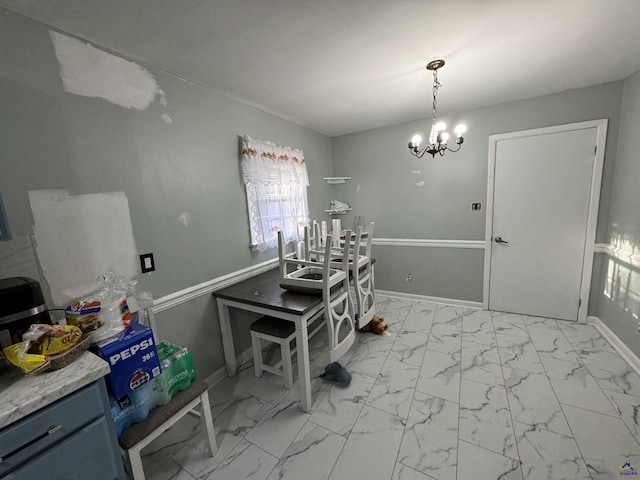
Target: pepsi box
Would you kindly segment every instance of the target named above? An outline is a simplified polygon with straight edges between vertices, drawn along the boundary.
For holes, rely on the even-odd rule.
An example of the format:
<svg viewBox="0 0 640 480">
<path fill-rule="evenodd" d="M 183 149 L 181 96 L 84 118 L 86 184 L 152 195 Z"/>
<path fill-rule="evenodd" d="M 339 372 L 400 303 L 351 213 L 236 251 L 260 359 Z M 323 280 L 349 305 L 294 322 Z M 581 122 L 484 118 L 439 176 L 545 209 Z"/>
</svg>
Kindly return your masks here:
<svg viewBox="0 0 640 480">
<path fill-rule="evenodd" d="M 98 355 L 109 363 L 111 372 L 106 378 L 108 388 L 114 397 L 119 399 L 143 384 L 160 375 L 161 371 L 160 363 L 151 329 L 133 321 L 130 327 L 116 336 L 108 343 L 98 345 L 97 350 Z"/>
</svg>

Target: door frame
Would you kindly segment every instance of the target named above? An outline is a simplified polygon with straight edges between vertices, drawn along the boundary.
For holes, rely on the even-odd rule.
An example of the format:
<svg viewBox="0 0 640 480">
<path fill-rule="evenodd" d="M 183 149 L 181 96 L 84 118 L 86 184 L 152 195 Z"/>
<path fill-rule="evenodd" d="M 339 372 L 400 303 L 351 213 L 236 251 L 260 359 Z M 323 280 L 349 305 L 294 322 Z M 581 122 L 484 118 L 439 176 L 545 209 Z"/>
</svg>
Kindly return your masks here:
<svg viewBox="0 0 640 480">
<path fill-rule="evenodd" d="M 593 162 L 587 223 L 580 291 L 581 304 L 578 309 L 578 322 L 585 323 L 587 317 L 596 233 L 599 204 L 602 178 L 608 121 L 607 119 L 594 120 L 500 134 L 490 135 L 489 142 L 488 176 L 486 208 L 485 245 L 484 278 L 483 283 L 483 309 L 489 309 L 490 272 L 493 247 L 493 235 L 492 228 L 493 224 L 496 154 L 497 142 L 501 140 L 513 139 L 586 129 L 596 128 L 596 144 L 595 161 Z"/>
</svg>

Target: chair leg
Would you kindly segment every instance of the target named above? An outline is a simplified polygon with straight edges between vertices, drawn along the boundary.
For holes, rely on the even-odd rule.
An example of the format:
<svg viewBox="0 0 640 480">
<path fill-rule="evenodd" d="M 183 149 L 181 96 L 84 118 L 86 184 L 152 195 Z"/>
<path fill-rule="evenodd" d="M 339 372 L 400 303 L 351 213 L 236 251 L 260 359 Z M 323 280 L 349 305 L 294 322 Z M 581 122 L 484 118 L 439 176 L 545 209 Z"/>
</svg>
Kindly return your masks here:
<svg viewBox="0 0 640 480">
<path fill-rule="evenodd" d="M 281 351 L 283 372 L 285 387 L 288 389 L 292 388 L 293 382 L 291 355 L 290 345 L 288 341 L 281 344 Z"/>
<path fill-rule="evenodd" d="M 140 453 L 140 449 L 136 446 L 135 446 L 127 450 L 127 456 L 129 460 L 132 476 L 132 480 L 145 480 L 145 475 L 143 469 L 141 457 Z"/>
<path fill-rule="evenodd" d="M 201 415 L 202 427 L 205 434 L 208 447 L 211 456 L 214 456 L 217 451 L 217 446 L 215 434 L 209 401 L 208 391 L 206 390 L 200 395 L 201 403 Z"/>
<path fill-rule="evenodd" d="M 263 372 L 262 365 L 262 358 L 261 341 L 255 333 L 251 331 L 251 338 L 253 354 L 254 368 L 254 372 L 256 377 L 261 377 Z"/>
</svg>

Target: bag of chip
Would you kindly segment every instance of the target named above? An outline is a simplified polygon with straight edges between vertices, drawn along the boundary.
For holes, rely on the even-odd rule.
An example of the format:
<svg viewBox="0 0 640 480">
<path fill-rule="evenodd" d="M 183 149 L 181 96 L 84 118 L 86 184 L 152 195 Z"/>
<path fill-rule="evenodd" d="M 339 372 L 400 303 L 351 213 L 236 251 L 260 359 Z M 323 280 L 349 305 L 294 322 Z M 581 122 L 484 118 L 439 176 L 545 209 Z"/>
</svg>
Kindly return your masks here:
<svg viewBox="0 0 640 480">
<path fill-rule="evenodd" d="M 34 374 L 45 370 L 49 367 L 50 361 L 48 356 L 32 354 L 24 354 L 21 352 L 22 346 L 22 342 L 5 347 L 3 350 L 4 357 L 12 364 L 22 369 L 23 372 L 27 374 Z"/>
<path fill-rule="evenodd" d="M 22 350 L 23 354 L 38 354 L 47 356 L 61 353 L 76 345 L 80 340 L 82 336 L 82 331 L 79 327 L 71 325 L 57 325 L 33 324 L 29 328 L 23 335 Z"/>
</svg>

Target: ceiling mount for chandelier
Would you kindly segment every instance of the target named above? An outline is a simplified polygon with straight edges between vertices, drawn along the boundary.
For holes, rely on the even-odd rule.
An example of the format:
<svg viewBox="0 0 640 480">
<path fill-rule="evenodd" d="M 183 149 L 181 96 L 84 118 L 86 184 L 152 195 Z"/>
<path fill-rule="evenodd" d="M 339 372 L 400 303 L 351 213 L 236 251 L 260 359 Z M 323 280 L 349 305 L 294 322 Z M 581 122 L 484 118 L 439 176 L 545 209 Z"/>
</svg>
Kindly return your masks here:
<svg viewBox="0 0 640 480">
<path fill-rule="evenodd" d="M 451 149 L 447 143 L 449 135 L 446 131 L 446 125 L 442 122 L 437 122 L 437 96 L 438 90 L 442 85 L 438 82 L 437 71 L 445 65 L 445 61 L 441 59 L 428 62 L 426 69 L 433 71 L 433 83 L 432 92 L 433 96 L 432 109 L 432 124 L 429 139 L 429 143 L 421 147 L 422 137 L 416 134 L 408 144 L 411 154 L 421 159 L 425 153 L 431 154 L 434 158 L 437 154 L 443 156 L 447 150 L 451 152 L 457 152 L 464 141 L 463 135 L 466 131 L 466 127 L 461 124 L 455 127 L 457 149 Z"/>
</svg>

